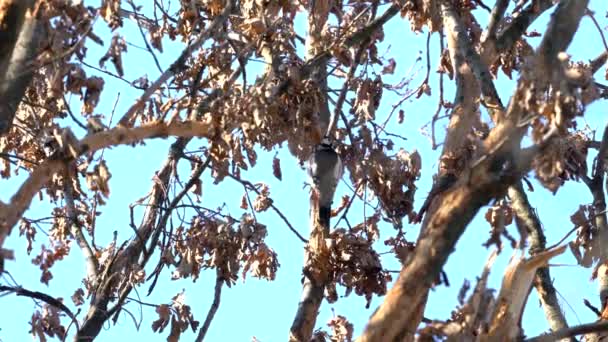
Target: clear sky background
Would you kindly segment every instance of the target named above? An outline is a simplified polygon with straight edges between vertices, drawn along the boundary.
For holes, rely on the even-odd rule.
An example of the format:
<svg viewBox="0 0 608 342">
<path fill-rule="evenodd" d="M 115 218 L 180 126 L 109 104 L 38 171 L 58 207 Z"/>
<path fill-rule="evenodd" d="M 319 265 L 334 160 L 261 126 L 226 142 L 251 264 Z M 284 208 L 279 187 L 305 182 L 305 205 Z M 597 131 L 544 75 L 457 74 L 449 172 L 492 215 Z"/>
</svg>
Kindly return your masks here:
<svg viewBox="0 0 608 342">
<path fill-rule="evenodd" d="M 207 341 L 250 341 L 253 336 L 264 342 L 286 340 L 300 298 L 303 245 L 273 211 L 258 214 L 258 220 L 268 225 L 269 236 L 266 241 L 278 254 L 281 266 L 273 283 L 249 277 L 245 282 L 241 279 L 231 288 L 224 287 L 220 307 L 207 335 Z M 152 176 L 165 158 L 172 139 L 146 141 L 146 146 L 113 148 L 103 154 L 112 173 L 110 198 L 97 222 L 96 237 L 98 245 L 107 245 L 116 229 L 120 240 L 132 238 L 128 206 L 150 190 Z M 300 233 L 308 235 L 308 191 L 302 188 L 306 173 L 286 148 L 275 151 L 258 151 L 258 165 L 242 175 L 245 180 L 268 183 L 275 203 Z M 441 286 L 432 290 L 425 314 L 429 319 L 447 319 L 457 304 L 457 294 L 465 278 L 474 283 L 491 251 L 481 245 L 489 236 L 489 225 L 484 221 L 483 208 L 460 240 L 445 269 L 451 283 L 450 287 Z M 432 151 L 429 140 L 420 133 L 420 128 L 429 121 L 436 108 L 438 96 L 438 34 L 431 39 L 431 78 L 432 96 L 405 102 L 402 107 L 405 113 L 405 123 L 397 124 L 396 115 L 391 119 L 388 130 L 407 137 L 407 141 L 393 138 L 396 148 L 421 151 L 423 164 L 421 179 L 418 183 L 415 207 L 419 208 L 430 188 L 432 176 L 437 170 L 438 151 Z M 80 251 L 74 243 L 70 256 L 52 268 L 54 276 L 48 287 L 39 282 L 40 270 L 29 262 L 37 253 L 37 248 L 29 256 L 25 253 L 26 243 L 15 228 L 5 246 L 16 251 L 16 261 L 7 261 L 6 268 L 17 282 L 26 288 L 64 298 L 67 305 L 77 312 L 69 298 L 80 285 L 85 270 Z M 551 272 L 568 322 L 572 325 L 595 321 L 594 314 L 582 304 L 584 297 L 600 307 L 595 283 L 590 280 L 591 270 L 578 267 L 573 256 L 568 252 L 552 261 Z M 397 62 L 396 74 L 383 76 L 384 83 L 396 84 L 404 77 L 416 74 L 409 88 L 415 89 L 424 79 L 426 34 L 411 33 L 407 20 L 395 18 L 385 26 L 385 39 L 378 51 Z M 573 226 L 569 218 L 579 205 L 592 202 L 591 196 L 584 184 L 569 182 L 554 196 L 530 177 L 536 190 L 528 194 L 543 223 L 549 245 L 561 239 Z M 170 280 L 170 272 L 165 268 L 153 294 L 146 298 L 148 283 L 138 289 L 142 301 L 155 304 L 170 303 L 171 298 L 183 289 L 196 319 L 203 322 L 213 298 L 215 271 L 204 271 L 198 280 Z M 115 326 L 106 325 L 97 340 L 102 341 L 135 339 L 149 341 L 163 341 L 170 332 L 152 333 L 151 324 L 158 317 L 153 308 L 131 303 L 125 306 L 142 325 L 138 331 L 131 317 L 123 313 Z M 28 341 L 29 321 L 37 305 L 29 298 L 7 295 L 0 298 L 0 341 Z M 132 44 L 124 55 L 125 79 L 134 80 L 146 74 L 153 81 L 159 74 L 150 55 L 139 47 L 144 46 L 137 28 L 132 21 L 125 20 L 125 27 L 116 30 Z M 374 298 L 369 310 L 365 308 L 365 300 L 352 294 L 333 304 L 323 303 L 316 325 L 323 328 L 334 313 L 344 315 L 355 325 L 355 336 L 360 334 L 368 318 L 383 298 Z M 203 207 L 215 208 L 225 205 L 226 213 L 238 217 L 242 212 L 239 206 L 243 190 L 241 185 L 229 179 L 214 186 L 207 170 L 204 175 Z M 123 82 L 85 67 L 87 75 L 103 75 L 106 84 L 96 113 L 105 115 L 107 123 L 118 93 L 120 93 L 114 121 L 126 111 L 140 93 Z M 575 60 L 587 61 L 603 51 L 600 37 L 591 20 L 586 16 L 569 50 Z M 524 330 L 529 337 L 549 329 L 533 290 L 524 315 Z M 93 65 L 105 53 L 112 34 L 100 18 L 95 25 L 95 32 L 104 39 L 105 47 L 88 42 L 90 61 Z M 514 251 L 505 242 L 505 247 L 492 270 L 489 286 L 499 290 L 504 268 Z M 584 121 L 601 133 L 605 120 L 606 102 L 599 101 L 589 107 Z M 182 44 L 164 41 L 165 54 L 158 54 L 162 67 L 168 67 L 183 48 Z M 0 199 L 6 202 L 26 177 L 23 173 L 1 183 Z M 377 117 L 383 120 L 400 97 L 385 90 Z M 516 83 L 500 72 L 496 84 L 505 104 Z M 49 216 L 53 207 L 36 199 L 25 217 L 34 218 Z M 590 8 L 598 11 L 596 16 L 603 28 L 607 25 L 604 0 L 592 0 Z M 272 176 L 272 158 L 278 151 L 284 178 L 280 181 Z M 380 243 L 394 232 L 391 226 L 382 224 L 378 252 L 389 250 Z M 362 205 L 356 204 L 350 211 L 350 222 L 363 221 Z M 383 256 L 385 268 L 398 271 L 400 265 L 390 253 Z M 296 19 L 299 35 L 306 36 L 305 18 L 301 12 Z M 531 27 L 542 33 L 549 17 L 549 11 Z M 407 236 L 411 241 L 416 239 L 420 225 L 406 225 Z M 180 166 L 182 181 L 189 175 L 189 162 L 181 161 Z M 447 77 L 445 99 L 452 101 L 454 90 Z M 194 139 L 187 150 L 195 150 L 206 144 L 202 139 Z M 351 193 L 344 183 L 337 190 L 336 198 Z M 61 125 L 70 125 L 79 137 L 85 134 L 67 119 Z M 72 95 L 71 103 L 76 113 L 81 104 L 78 97 Z M 46 236 L 39 230 L 36 242 L 49 245 Z M 189 331 L 182 335 L 182 341 L 193 340 L 196 333 Z M 437 131 L 442 135 L 447 121 L 438 122 Z M 263 63 L 251 62 L 249 66 L 261 70 Z M 13 283 L 4 275 L 0 280 L 1 285 Z M 152 3 L 140 1 L 145 12 Z M 511 225 L 510 232 L 516 236 L 517 230 Z M 255 73 L 248 73 L 250 85 Z M 329 85 L 338 89 L 341 81 Z M 91 1 L 90 5 L 99 6 L 99 1 Z M 155 264 L 147 268 L 147 275 Z M 70 336 L 76 331 L 72 325 Z M 70 319 L 63 318 L 64 326 Z M 387 8 L 382 5 L 379 14 Z"/>
</svg>

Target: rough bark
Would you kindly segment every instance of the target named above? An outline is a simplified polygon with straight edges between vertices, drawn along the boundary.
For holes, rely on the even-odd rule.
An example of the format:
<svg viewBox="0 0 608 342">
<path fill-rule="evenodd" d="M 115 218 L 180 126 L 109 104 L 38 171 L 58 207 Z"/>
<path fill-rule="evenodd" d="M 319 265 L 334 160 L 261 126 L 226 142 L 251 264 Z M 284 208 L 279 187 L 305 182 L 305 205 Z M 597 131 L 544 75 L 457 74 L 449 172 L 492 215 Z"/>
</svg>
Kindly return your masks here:
<svg viewBox="0 0 608 342">
<path fill-rule="evenodd" d="M 597 269 L 598 289 L 602 312 L 607 312 L 608 304 L 608 218 L 605 212 L 606 208 L 606 203 L 604 190 L 605 166 L 605 161 L 608 154 L 608 123 L 604 130 L 602 139 L 591 178 L 584 176 L 583 179 L 590 191 L 593 197 L 593 203 L 594 209 L 597 214 L 594 218 L 594 224 L 597 230 L 597 236 L 593 242 L 597 246 L 598 254 L 596 257 L 598 260 Z M 600 341 L 606 337 L 606 333 L 598 333 L 594 332 L 585 336 L 586 340 L 591 341 Z"/>
<path fill-rule="evenodd" d="M 402 269 L 394 286 L 388 293 L 384 301 L 371 318 L 359 341 L 398 341 L 414 334 L 421 318 L 413 312 L 412 308 L 416 308 L 423 303 L 433 282 L 438 276 L 449 255 L 466 227 L 480 208 L 496 196 L 504 196 L 508 186 L 519 180 L 522 173 L 530 167 L 529 154 L 525 162 L 518 150 L 523 130 L 518 125 L 518 121 L 524 113 L 523 99 L 530 81 L 522 78 L 506 112 L 505 117 L 490 133 L 483 143 L 488 154 L 471 164 L 453 187 L 437 198 L 423 224 L 422 233 L 412 257 Z M 557 62 L 557 53 L 565 50 L 571 41 L 585 10 L 588 1 L 562 1 L 554 14 L 538 51 L 537 60 L 550 75 L 560 67 Z M 513 168 L 504 169 L 508 165 L 517 165 Z M 547 82 L 539 78 L 538 82 Z M 542 143 L 538 149 L 542 151 Z"/>
<path fill-rule="evenodd" d="M 528 234 L 529 252 L 532 256 L 544 251 L 546 247 L 546 241 L 540 221 L 529 202 L 526 194 L 520 181 L 508 188 L 508 194 L 511 200 L 512 206 L 516 219 L 516 223 Z M 557 331 L 568 327 L 564 314 L 561 309 L 551 277 L 549 267 L 542 267 L 537 270 L 533 284 L 538 293 L 545 316 L 552 331 Z M 567 339 L 564 341 L 575 341 L 572 339 Z"/>
<path fill-rule="evenodd" d="M 158 207 L 167 200 L 168 193 L 165 191 L 173 178 L 173 171 L 177 168 L 177 164 L 181 158 L 184 150 L 192 138 L 185 136 L 177 139 L 171 146 L 167 157 L 162 166 L 156 173 L 157 182 L 154 182 L 142 221 L 133 240 L 115 257 L 115 261 L 108 265 L 107 278 L 102 274 L 98 281 L 102 284 L 92 302 L 86 317 L 75 337 L 76 341 L 89 341 L 89 337 L 96 337 L 106 320 L 120 311 L 127 297 L 133 288 L 131 284 L 125 284 L 117 291 L 119 295 L 115 304 L 110 308 L 108 307 L 113 294 L 111 289 L 117 285 L 119 280 L 111 276 L 111 274 L 119 273 L 123 270 L 128 270 L 136 264 L 141 270 L 146 266 L 158 239 L 160 232 L 165 229 L 169 212 L 164 215 L 159 219 Z M 224 93 L 221 89 L 217 89 L 203 100 L 195 112 L 200 113 L 200 109 L 208 105 Z M 235 70 L 229 79 L 227 84 L 232 84 L 241 73 L 241 68 Z M 195 118 L 200 114 L 193 114 Z M 200 171 L 204 171 L 204 165 Z"/>
<path fill-rule="evenodd" d="M 33 64 L 40 36 L 42 32 L 42 27 L 34 12 L 36 1 L 32 0 L 8 0 L 0 2 L 0 46 L 0 97 L 2 101 L 0 108 L 0 136 L 6 134 L 10 129 L 18 106 L 22 99 L 31 80 L 34 68 Z"/>
<path fill-rule="evenodd" d="M 303 342 L 310 340 L 315 326 L 317 315 L 323 299 L 327 276 L 326 272 L 318 272 L 316 277 L 306 269 L 314 266 L 315 253 L 320 253 L 320 245 L 314 242 L 319 240 L 323 241 L 329 234 L 329 223 L 321 224 L 318 219 L 319 211 L 311 200 L 310 218 L 311 230 L 309 242 L 305 250 L 304 263 L 304 276 L 300 301 L 290 330 L 289 340 Z M 309 34 L 306 43 L 306 61 L 314 60 L 324 50 L 323 37 L 323 29 L 328 19 L 330 9 L 333 1 L 310 1 L 309 6 L 308 28 Z M 311 70 L 310 77 L 322 91 L 318 106 L 315 111 L 318 115 L 318 125 L 319 139 L 327 132 L 331 118 L 327 98 L 327 68 L 328 56 L 322 58 Z"/>
</svg>

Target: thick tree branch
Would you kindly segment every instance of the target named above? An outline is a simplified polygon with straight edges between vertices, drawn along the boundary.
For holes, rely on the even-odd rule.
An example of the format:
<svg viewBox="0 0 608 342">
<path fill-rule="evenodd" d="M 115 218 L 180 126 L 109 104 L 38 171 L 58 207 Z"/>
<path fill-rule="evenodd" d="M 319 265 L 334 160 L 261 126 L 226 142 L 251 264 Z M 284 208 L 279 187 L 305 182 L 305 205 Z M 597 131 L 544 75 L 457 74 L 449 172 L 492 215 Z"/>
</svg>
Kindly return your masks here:
<svg viewBox="0 0 608 342">
<path fill-rule="evenodd" d="M 367 39 L 392 18 L 400 11 L 400 7 L 396 4 L 392 4 L 383 14 L 376 19 L 371 22 L 365 27 L 350 36 L 345 39 L 345 46 L 350 47 L 355 46 L 360 44 Z"/>
<path fill-rule="evenodd" d="M 593 197 L 593 204 L 595 212 L 598 213 L 594 218 L 594 225 L 597 230 L 597 234 L 595 238 L 592 242 L 597 254 L 593 258 L 598 260 L 597 272 L 599 294 L 602 313 L 608 305 L 608 266 L 606 262 L 608 258 L 608 218 L 606 214 L 606 202 L 604 190 L 605 166 L 605 160 L 608 156 L 608 124 L 606 124 L 593 169 L 591 178 L 586 176 L 581 177 L 588 187 Z M 598 336 L 594 336 L 595 334 L 585 337 L 592 341 L 598 340 Z"/>
<path fill-rule="evenodd" d="M 498 28 L 500 23 L 503 18 L 507 8 L 509 4 L 509 0 L 497 0 L 495 5 L 490 14 L 490 18 L 486 29 L 482 38 L 482 43 L 489 41 L 495 41 Z"/>
<path fill-rule="evenodd" d="M 543 37 L 538 50 L 538 55 L 543 58 L 545 67 L 556 70 L 556 63 L 558 58 L 558 54 L 566 51 L 574 36 L 578 29 L 579 23 L 586 10 L 588 1 L 583 1 L 570 0 L 566 1 L 562 1 L 558 4 L 557 8 L 552 17 L 552 21 Z M 562 39 L 554 39 L 559 36 Z"/>
<path fill-rule="evenodd" d="M 508 189 L 508 193 L 515 216 L 516 222 L 520 229 L 527 232 L 529 244 L 529 253 L 533 256 L 545 250 L 546 246 L 546 241 L 540 221 L 529 202 L 520 180 L 519 181 Z M 568 327 L 567 322 L 559 304 L 556 294 L 556 290 L 552 282 L 549 267 L 540 267 L 536 272 L 534 286 L 537 291 L 547 320 L 552 331 L 557 331 Z"/>
<path fill-rule="evenodd" d="M 97 273 L 98 265 L 97 259 L 84 235 L 76 213 L 74 202 L 74 191 L 72 183 L 72 178 L 68 168 L 70 167 L 68 163 L 66 166 L 66 171 L 64 174 L 64 196 L 66 204 L 66 213 L 70 221 L 71 232 L 82 252 L 85 260 L 87 278 L 91 281 L 95 281 Z"/>
<path fill-rule="evenodd" d="M 503 106 L 492 80 L 492 77 L 487 64 L 483 62 L 480 56 L 474 48 L 467 34 L 466 29 L 462 23 L 451 2 L 443 1 L 441 5 L 444 24 L 446 31 L 451 33 L 457 41 L 457 47 L 460 53 L 464 58 L 473 72 L 477 80 L 480 84 L 484 102 L 490 107 L 498 107 L 502 108 Z"/>
<path fill-rule="evenodd" d="M 117 254 L 116 261 L 107 266 L 113 275 L 123 270 L 129 271 L 132 266 L 138 263 L 140 268 L 144 268 L 151 255 L 154 244 L 150 244 L 151 250 L 147 251 L 145 245 L 149 240 L 156 240 L 160 231 L 164 230 L 167 220 L 162 221 L 156 225 L 160 204 L 167 200 L 169 183 L 186 146 L 195 135 L 178 135 L 179 137 L 171 146 L 167 158 L 156 175 L 159 182 L 154 182 L 152 192 L 141 224 L 137 230 L 136 238 L 124 249 Z M 118 279 L 109 279 L 97 291 L 97 295 L 91 305 L 86 319 L 75 338 L 86 341 L 98 335 L 105 321 L 112 315 L 118 313 L 133 287 L 131 284 L 123 284 L 119 292 L 119 298 L 112 308 L 108 309 L 108 305 L 111 299 L 111 288 Z M 201 112 L 213 102 L 225 94 L 222 88 L 217 88 L 199 104 L 198 108 L 189 115 L 196 120 L 200 119 Z M 228 89 L 238 78 L 242 71 L 241 67 L 236 69 L 230 76 L 226 83 Z M 199 134 L 205 132 L 201 137 L 211 137 L 215 129 L 208 124 L 206 129 L 198 129 Z M 169 126 L 177 122 L 163 124 Z M 200 123 L 200 121 L 186 121 L 194 123 Z M 138 260 L 143 252 L 143 260 Z"/>
<path fill-rule="evenodd" d="M 196 121 L 176 121 L 169 123 L 158 121 L 133 128 L 119 127 L 87 136 L 78 143 L 77 150 L 80 155 L 116 145 L 128 145 L 145 139 L 173 136 L 188 138 L 195 137 L 211 137 L 214 130 L 212 124 Z M 50 159 L 40 164 L 30 175 L 11 199 L 9 204 L 0 203 L 0 249 L 13 227 L 30 205 L 32 198 L 37 194 L 56 172 L 60 171 L 64 164 L 61 160 Z"/>
<path fill-rule="evenodd" d="M 437 209 L 429 212 L 414 252 L 402 270 L 394 286 L 388 293 L 384 301 L 371 318 L 359 341 L 394 341 L 412 338 L 421 316 L 416 312 L 424 302 L 433 283 L 438 276 L 464 230 L 480 208 L 493 198 L 504 195 L 508 186 L 519 180 L 522 174 L 529 169 L 531 160 L 529 156 L 520 161 L 518 150 L 519 144 L 525 128 L 519 127 L 518 123 L 525 111 L 524 106 L 527 86 L 530 81 L 522 77 L 508 108 L 505 117 L 490 133 L 484 142 L 487 154 L 471 165 L 464 174 L 460 176 L 458 182 L 435 200 Z M 548 32 L 540 46 L 538 58 L 541 63 L 554 60 L 558 56 L 545 56 L 541 53 L 557 53 L 563 51 L 548 47 L 567 47 L 583 14 L 588 1 L 566 1 L 565 6 L 559 6 L 550 23 Z M 542 66 L 551 71 L 561 66 L 552 64 Z M 565 21 L 560 20 L 565 17 L 569 18 Z"/>
<path fill-rule="evenodd" d="M 591 73 L 594 74 L 603 66 L 606 64 L 608 57 L 608 51 L 604 51 L 597 57 L 590 61 L 590 63 Z"/>
<path fill-rule="evenodd" d="M 36 17 L 34 10 L 36 0 L 13 0 L 4 2 L 2 6 L 8 6 L 1 23 L 0 37 L 2 41 L 0 45 L 0 97 L 2 101 L 0 108 L 0 135 L 6 134 L 11 127 L 17 108 L 23 97 L 33 75 L 33 64 L 42 28 L 40 21 Z"/>
<path fill-rule="evenodd" d="M 311 231 L 304 257 L 304 278 L 301 298 L 290 330 L 289 341 L 308 342 L 311 338 L 319 309 L 322 303 L 327 275 L 324 274 L 316 279 L 306 271 L 316 252 L 314 243 L 316 234 L 325 237 L 329 235 L 329 226 L 323 227 L 317 224 L 318 211 L 310 209 Z M 315 60 L 326 48 L 323 38 L 324 27 L 328 19 L 330 8 L 330 3 L 323 1 L 313 1 L 309 3 L 308 28 L 309 34 L 306 44 L 306 61 Z M 319 119 L 317 123 L 320 134 L 319 138 L 328 133 L 331 119 L 331 115 L 328 104 L 327 84 L 327 66 L 328 56 L 317 63 L 311 70 L 311 78 L 321 88 L 318 112 Z M 311 141 L 312 146 L 320 141 Z"/>
<path fill-rule="evenodd" d="M 553 0 L 533 0 L 524 10 L 520 12 L 502 32 L 498 37 L 496 43 L 496 47 L 498 51 L 507 51 L 511 49 L 514 44 L 525 32 L 532 23 L 546 10 L 553 6 Z"/>
</svg>

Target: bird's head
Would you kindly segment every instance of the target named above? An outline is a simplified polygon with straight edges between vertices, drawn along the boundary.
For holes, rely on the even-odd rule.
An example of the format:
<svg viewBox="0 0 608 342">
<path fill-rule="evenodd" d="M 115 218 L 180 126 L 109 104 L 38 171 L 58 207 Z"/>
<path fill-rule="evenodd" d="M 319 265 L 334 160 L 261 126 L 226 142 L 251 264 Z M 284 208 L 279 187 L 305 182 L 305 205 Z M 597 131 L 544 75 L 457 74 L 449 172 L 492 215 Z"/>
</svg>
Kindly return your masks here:
<svg viewBox="0 0 608 342">
<path fill-rule="evenodd" d="M 324 147 L 328 147 L 333 148 L 331 139 L 327 136 L 324 136 L 321 141 L 320 145 Z"/>
</svg>

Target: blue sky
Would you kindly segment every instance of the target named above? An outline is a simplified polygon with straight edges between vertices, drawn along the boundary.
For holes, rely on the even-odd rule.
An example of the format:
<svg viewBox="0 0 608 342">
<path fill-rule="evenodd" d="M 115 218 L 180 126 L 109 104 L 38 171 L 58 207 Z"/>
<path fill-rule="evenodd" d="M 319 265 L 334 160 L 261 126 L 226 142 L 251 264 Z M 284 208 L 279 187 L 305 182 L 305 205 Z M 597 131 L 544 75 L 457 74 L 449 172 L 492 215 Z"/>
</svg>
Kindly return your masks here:
<svg viewBox="0 0 608 342">
<path fill-rule="evenodd" d="M 258 214 L 258 219 L 269 227 L 267 242 L 278 254 L 281 267 L 274 282 L 267 282 L 250 277 L 243 283 L 241 278 L 233 288 L 224 287 L 221 304 L 207 336 L 207 341 L 250 341 L 253 336 L 264 342 L 285 340 L 300 296 L 303 245 L 273 211 Z M 149 192 L 153 174 L 160 166 L 173 139 L 147 141 L 145 146 L 113 148 L 104 153 L 112 175 L 110 198 L 97 222 L 97 244 L 104 245 L 111 239 L 113 230 L 118 230 L 119 240 L 131 238 L 128 205 Z M 481 245 L 488 237 L 489 226 L 479 214 L 460 240 L 445 269 L 451 283 L 450 287 L 442 286 L 432 290 L 425 316 L 432 319 L 447 319 L 457 304 L 457 294 L 465 278 L 474 283 L 490 251 Z M 285 148 L 277 150 L 283 172 L 283 180 L 279 181 L 272 176 L 272 161 L 275 151 L 266 152 L 260 151 L 257 166 L 244 173 L 242 177 L 255 182 L 263 181 L 269 184 L 275 203 L 302 234 L 308 235 L 308 193 L 302 187 L 306 174 L 297 161 Z M 437 60 L 438 38 L 435 34 L 431 42 L 431 84 L 433 96 L 404 103 L 405 123 L 398 125 L 394 116 L 388 130 L 408 137 L 407 141 L 394 140 L 396 147 L 421 151 L 423 166 L 415 207 L 419 208 L 430 187 L 432 176 L 436 171 L 438 152 L 431 150 L 429 141 L 419 131 L 435 111 L 438 94 Z M 67 305 L 74 308 L 69 298 L 80 284 L 84 271 L 80 252 L 74 244 L 70 256 L 52 268 L 54 278 L 48 287 L 38 282 L 40 271 L 29 262 L 38 250 L 30 256 L 25 254 L 26 241 L 18 237 L 18 230 L 14 229 L 6 246 L 16 250 L 16 262 L 8 261 L 5 266 L 17 282 L 27 288 L 65 298 Z M 595 283 L 590 281 L 591 270 L 577 267 L 574 258 L 567 252 L 551 262 L 560 265 L 551 269 L 564 311 L 570 324 L 592 322 L 596 317 L 581 303 L 584 297 L 599 306 Z M 582 204 L 591 202 L 591 196 L 583 183 L 568 183 L 554 196 L 534 181 L 535 191 L 529 194 L 531 203 L 536 206 L 547 235 L 548 245 L 558 241 L 572 226 L 568 217 Z M 424 54 L 426 34 L 413 34 L 407 21 L 395 17 L 385 28 L 385 42 L 379 50 L 397 61 L 396 75 L 383 77 L 384 83 L 397 83 L 408 71 L 422 52 L 423 60 L 412 69 L 419 71 L 411 85 L 414 89 L 424 78 Z M 190 280 L 170 281 L 170 272 L 165 269 L 153 294 L 145 298 L 148 284 L 138 289 L 141 300 L 151 303 L 169 303 L 172 297 L 183 289 L 196 318 L 202 322 L 212 301 L 215 271 L 205 271 L 195 283 Z M 163 341 L 169 333 L 155 334 L 150 329 L 151 322 L 158 317 L 152 308 L 132 303 L 125 307 L 137 318 L 144 317 L 139 332 L 128 315 L 122 314 L 115 327 L 107 324 L 99 336 L 98 341 L 129 339 Z M 9 295 L 0 298 L 3 308 L 15 308 L 1 311 L 0 340 L 6 342 L 30 340 L 28 320 L 36 306 L 30 299 Z M 344 315 L 355 325 L 356 336 L 361 332 L 367 320 L 382 299 L 375 297 L 369 309 L 365 309 L 365 300 L 353 294 L 333 304 L 323 303 L 316 325 L 322 328 L 334 313 Z M 229 179 L 215 186 L 206 171 L 204 178 L 203 205 L 210 208 L 226 205 L 227 213 L 239 217 L 242 211 L 239 206 L 243 190 L 241 185 Z M 140 91 L 129 89 L 123 81 L 105 77 L 105 89 L 96 112 L 108 118 L 118 92 L 120 96 L 116 111 L 118 117 L 128 109 Z M 589 18 L 584 18 L 581 28 L 569 50 L 574 59 L 586 60 L 597 56 L 603 49 L 599 35 Z M 146 51 L 130 46 L 124 60 L 126 79 L 134 80 L 145 74 L 153 81 L 159 74 Z M 529 298 L 524 317 L 524 328 L 527 335 L 537 335 L 548 328 L 534 290 Z M 513 252 L 507 247 L 497 260 L 490 276 L 490 286 L 499 290 L 503 270 Z M 96 33 L 104 38 L 105 48 L 89 43 L 89 56 L 102 56 L 110 41 L 111 34 L 100 18 L 95 27 Z M 601 129 L 606 121 L 602 117 L 603 102 L 597 102 L 588 109 L 586 120 L 592 128 Z M 24 173 L 7 181 L 2 179 L 0 199 L 6 201 L 25 178 Z M 166 43 L 164 55 L 158 54 L 162 67 L 168 67 L 182 49 L 182 45 Z M 117 30 L 133 44 L 143 46 L 139 32 L 131 22 L 125 20 L 125 27 Z M 496 83 L 505 104 L 516 83 L 500 73 Z M 385 92 L 377 115 L 380 119 L 387 115 L 398 98 L 390 92 Z M 26 214 L 29 218 L 48 216 L 52 207 L 36 200 Z M 350 222 L 359 222 L 364 219 L 360 204 L 350 210 Z M 389 254 L 383 258 L 386 269 L 399 270 L 398 262 Z M 541 33 L 546 26 L 548 15 L 544 15 L 532 26 Z M 405 225 L 409 240 L 416 239 L 419 226 Z M 380 242 L 393 234 L 393 227 L 382 225 Z M 297 28 L 300 34 L 305 35 L 304 17 L 300 13 Z M 446 78 L 446 100 L 453 99 L 453 88 Z M 188 150 L 194 150 L 205 144 L 201 139 L 191 141 Z M 189 175 L 189 163 L 181 162 L 182 180 Z M 346 185 L 340 184 L 336 197 L 350 193 Z M 81 104 L 77 97 L 72 97 L 71 102 L 77 113 Z M 189 331 L 182 336 L 184 341 L 192 340 L 196 334 Z M 590 8 L 599 9 L 602 0 L 592 0 Z M 44 234 L 38 232 L 37 242 L 47 244 Z M 441 133 L 448 121 L 438 122 L 437 131 Z M 604 13 L 597 13 L 598 20 L 606 27 Z M 94 70 L 84 67 L 88 75 L 98 74 Z M 378 251 L 387 251 L 386 247 L 380 245 Z M 516 230 L 511 226 L 510 230 L 515 236 Z M 85 133 L 75 129 L 79 136 Z M 8 282 L 5 276 L 0 282 Z"/>
</svg>

